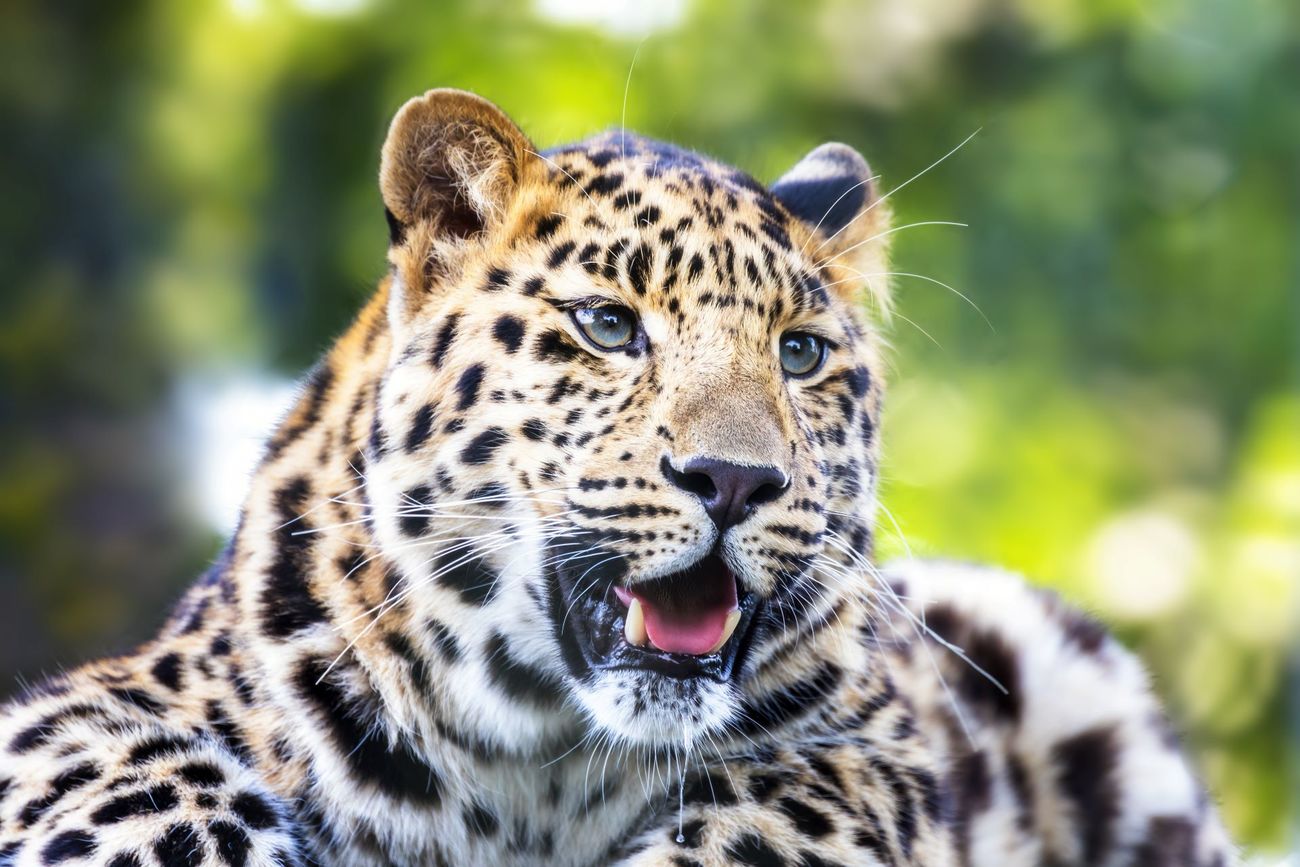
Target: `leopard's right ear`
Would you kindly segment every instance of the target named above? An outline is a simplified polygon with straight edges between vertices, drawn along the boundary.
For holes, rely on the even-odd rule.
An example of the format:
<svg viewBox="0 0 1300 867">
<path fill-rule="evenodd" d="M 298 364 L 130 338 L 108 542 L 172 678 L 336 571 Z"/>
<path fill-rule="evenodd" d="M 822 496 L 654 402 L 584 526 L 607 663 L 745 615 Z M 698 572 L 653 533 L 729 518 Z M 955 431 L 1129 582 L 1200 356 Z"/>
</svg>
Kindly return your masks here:
<svg viewBox="0 0 1300 867">
<path fill-rule="evenodd" d="M 435 89 L 408 101 L 395 115 L 383 147 L 379 181 L 394 247 L 404 243 L 414 228 L 427 238 L 459 241 L 483 234 L 503 218 L 517 191 L 525 167 L 533 158 L 533 145 L 505 113 L 478 95 L 454 89 Z"/>
</svg>

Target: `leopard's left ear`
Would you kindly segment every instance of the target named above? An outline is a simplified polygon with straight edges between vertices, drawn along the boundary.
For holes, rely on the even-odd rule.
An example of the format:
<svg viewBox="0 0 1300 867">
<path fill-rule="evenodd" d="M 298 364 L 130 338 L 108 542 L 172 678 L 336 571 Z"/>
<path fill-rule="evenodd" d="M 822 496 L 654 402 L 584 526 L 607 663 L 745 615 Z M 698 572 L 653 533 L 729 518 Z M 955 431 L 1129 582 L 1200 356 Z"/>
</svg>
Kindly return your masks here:
<svg viewBox="0 0 1300 867">
<path fill-rule="evenodd" d="M 770 187 L 770 192 L 803 227 L 810 236 L 803 248 L 814 263 L 836 275 L 832 282 L 845 287 L 866 286 L 869 293 L 883 308 L 888 300 L 886 272 L 887 246 L 885 235 L 890 219 L 883 201 L 877 198 L 876 179 L 864 157 L 850 146 L 839 143 L 825 143 L 812 150 Z"/>
</svg>

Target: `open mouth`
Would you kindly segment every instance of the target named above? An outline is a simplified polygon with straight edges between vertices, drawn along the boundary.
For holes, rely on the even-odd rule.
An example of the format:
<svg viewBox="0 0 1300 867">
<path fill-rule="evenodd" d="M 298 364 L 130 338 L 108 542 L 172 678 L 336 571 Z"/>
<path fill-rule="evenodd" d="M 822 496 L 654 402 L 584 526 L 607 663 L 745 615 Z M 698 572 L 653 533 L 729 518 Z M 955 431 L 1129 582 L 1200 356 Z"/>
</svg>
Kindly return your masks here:
<svg viewBox="0 0 1300 867">
<path fill-rule="evenodd" d="M 625 605 L 624 638 L 631 646 L 691 656 L 701 656 L 719 652 L 733 634 L 740 618 L 740 612 L 736 582 L 730 571 L 719 558 L 711 556 L 699 562 L 696 566 L 662 580 L 638 585 L 634 589 L 617 585 L 613 588 L 616 596 Z"/>
<path fill-rule="evenodd" d="M 581 656 L 582 667 L 591 670 L 648 670 L 676 678 L 707 677 L 724 682 L 738 671 L 748 645 L 749 633 L 758 599 L 740 587 L 735 576 L 719 555 L 709 555 L 682 571 L 648 581 L 623 584 L 621 574 L 579 597 L 570 607 L 559 637 Z M 569 584 L 561 574 L 560 587 Z"/>
</svg>

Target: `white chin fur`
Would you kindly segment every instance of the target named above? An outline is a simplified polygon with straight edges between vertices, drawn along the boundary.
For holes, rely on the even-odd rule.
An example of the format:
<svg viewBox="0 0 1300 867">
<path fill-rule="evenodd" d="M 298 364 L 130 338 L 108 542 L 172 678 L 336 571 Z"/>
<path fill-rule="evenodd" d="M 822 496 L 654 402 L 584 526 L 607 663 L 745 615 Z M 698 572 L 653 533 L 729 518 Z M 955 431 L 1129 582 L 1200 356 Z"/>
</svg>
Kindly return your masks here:
<svg viewBox="0 0 1300 867">
<path fill-rule="evenodd" d="M 602 672 L 591 685 L 581 687 L 575 691 L 596 730 L 609 733 L 629 746 L 662 747 L 681 746 L 684 739 L 693 740 L 700 735 L 719 731 L 734 716 L 737 699 L 731 687 L 706 679 L 679 680 L 651 673 L 627 671 Z"/>
</svg>

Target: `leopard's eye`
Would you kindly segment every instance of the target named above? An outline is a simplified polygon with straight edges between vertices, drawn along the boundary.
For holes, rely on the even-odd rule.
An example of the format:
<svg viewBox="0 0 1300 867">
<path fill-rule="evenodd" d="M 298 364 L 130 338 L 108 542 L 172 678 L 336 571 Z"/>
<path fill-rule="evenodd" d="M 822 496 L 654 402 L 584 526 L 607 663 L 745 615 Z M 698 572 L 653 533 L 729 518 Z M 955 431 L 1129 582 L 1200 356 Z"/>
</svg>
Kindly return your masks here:
<svg viewBox="0 0 1300 867">
<path fill-rule="evenodd" d="M 826 345 L 822 338 L 807 332 L 788 332 L 780 338 L 779 354 L 782 367 L 792 377 L 807 377 L 820 368 L 826 356 Z"/>
<path fill-rule="evenodd" d="M 637 321 L 634 313 L 629 308 L 619 305 L 605 305 L 593 307 L 579 308 L 573 311 L 573 319 L 584 335 L 598 348 L 608 350 L 618 349 L 629 344 L 635 338 Z"/>
</svg>

